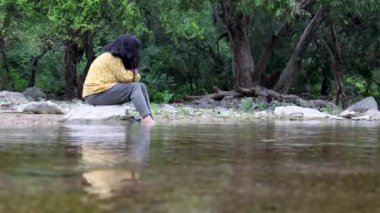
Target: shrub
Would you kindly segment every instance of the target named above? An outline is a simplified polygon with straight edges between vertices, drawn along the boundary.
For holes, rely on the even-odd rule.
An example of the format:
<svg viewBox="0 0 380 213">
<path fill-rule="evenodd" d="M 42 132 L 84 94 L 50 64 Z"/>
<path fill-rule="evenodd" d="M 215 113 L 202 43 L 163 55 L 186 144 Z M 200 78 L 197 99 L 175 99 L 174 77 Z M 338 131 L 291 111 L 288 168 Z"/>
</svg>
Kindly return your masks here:
<svg viewBox="0 0 380 213">
<path fill-rule="evenodd" d="M 153 94 L 153 100 L 154 102 L 163 103 L 168 103 L 174 100 L 174 96 L 175 96 L 173 93 L 168 90 L 165 90 L 161 92 L 157 92 Z"/>
<path fill-rule="evenodd" d="M 254 104 L 253 99 L 252 97 L 249 97 L 242 99 L 240 103 L 240 106 L 239 107 L 241 111 L 248 112 L 253 110 L 253 106 Z"/>
</svg>

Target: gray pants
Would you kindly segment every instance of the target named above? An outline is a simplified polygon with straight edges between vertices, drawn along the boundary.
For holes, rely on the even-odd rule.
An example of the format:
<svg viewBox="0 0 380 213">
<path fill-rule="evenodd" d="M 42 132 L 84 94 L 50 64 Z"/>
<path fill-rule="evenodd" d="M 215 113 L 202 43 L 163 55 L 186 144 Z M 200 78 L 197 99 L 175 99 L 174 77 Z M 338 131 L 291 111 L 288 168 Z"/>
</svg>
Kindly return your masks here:
<svg viewBox="0 0 380 213">
<path fill-rule="evenodd" d="M 149 96 L 145 84 L 138 82 L 134 82 L 130 83 L 118 83 L 109 89 L 100 93 L 95 94 L 85 97 L 86 102 L 92 105 L 113 105 L 122 104 L 131 101 L 142 118 L 148 115 L 152 115 L 150 108 Z"/>
</svg>

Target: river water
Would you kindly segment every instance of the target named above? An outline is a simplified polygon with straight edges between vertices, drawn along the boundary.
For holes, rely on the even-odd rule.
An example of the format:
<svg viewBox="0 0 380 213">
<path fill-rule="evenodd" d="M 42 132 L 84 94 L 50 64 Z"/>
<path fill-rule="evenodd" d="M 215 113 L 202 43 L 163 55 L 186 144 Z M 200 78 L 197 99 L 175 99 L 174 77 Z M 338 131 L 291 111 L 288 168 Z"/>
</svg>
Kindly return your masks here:
<svg viewBox="0 0 380 213">
<path fill-rule="evenodd" d="M 380 212 L 380 123 L 370 122 L 322 121 L 275 121 L 269 122 L 259 121 L 252 123 L 207 124 L 161 124 L 150 128 L 135 124 L 69 124 L 56 127 L 0 127 L 0 212 Z"/>
</svg>

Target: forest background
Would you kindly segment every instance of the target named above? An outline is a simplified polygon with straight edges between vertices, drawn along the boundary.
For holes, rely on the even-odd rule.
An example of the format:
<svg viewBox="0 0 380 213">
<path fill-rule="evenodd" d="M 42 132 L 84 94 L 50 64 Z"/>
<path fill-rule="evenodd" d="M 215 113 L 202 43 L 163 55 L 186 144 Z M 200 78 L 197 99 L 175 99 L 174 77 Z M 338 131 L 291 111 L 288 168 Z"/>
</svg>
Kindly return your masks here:
<svg viewBox="0 0 380 213">
<path fill-rule="evenodd" d="M 21 0 L 0 0 L 0 90 L 21 91 L 34 86 L 41 88 L 50 98 L 61 99 L 69 99 L 80 98 L 83 82 L 92 61 L 103 52 L 103 47 L 114 40 L 120 34 L 129 33 L 137 35 L 142 41 L 142 63 L 140 71 L 150 91 L 151 99 L 155 102 L 169 102 L 184 98 L 189 95 L 203 95 L 213 93 L 216 87 L 222 90 L 235 90 L 255 97 L 255 88 L 263 87 L 284 94 L 293 94 L 310 99 L 320 98 L 340 103 L 353 102 L 365 96 L 373 96 L 379 100 L 380 96 L 380 11 L 380 1 L 374 0 L 197 0 L 57 0 L 53 1 Z"/>
</svg>

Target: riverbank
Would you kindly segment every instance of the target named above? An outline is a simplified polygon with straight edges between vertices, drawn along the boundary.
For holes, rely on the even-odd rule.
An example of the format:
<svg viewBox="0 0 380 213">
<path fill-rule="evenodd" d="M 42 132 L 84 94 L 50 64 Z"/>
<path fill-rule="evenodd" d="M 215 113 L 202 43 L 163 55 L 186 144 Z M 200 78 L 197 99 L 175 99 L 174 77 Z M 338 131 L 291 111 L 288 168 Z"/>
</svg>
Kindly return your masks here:
<svg viewBox="0 0 380 213">
<path fill-rule="evenodd" d="M 354 104 L 343 111 L 331 103 L 331 107 L 318 109 L 301 107 L 294 104 L 276 102 L 266 103 L 259 99 L 255 99 L 251 97 L 243 98 L 232 98 L 228 97 L 220 101 L 216 101 L 210 98 L 204 98 L 200 100 L 184 103 L 162 104 L 151 104 L 152 113 L 159 124 L 202 123 L 225 123 L 248 122 L 264 120 L 380 120 L 380 113 L 376 102 L 373 97 L 366 98 L 361 101 Z M 0 120 L 2 125 L 9 126 L 15 126 L 36 125 L 34 126 L 59 125 L 66 122 L 86 121 L 105 122 L 136 122 L 139 118 L 139 114 L 131 103 L 127 103 L 122 105 L 106 106 L 91 106 L 79 100 L 69 101 L 44 101 L 46 100 L 35 101 L 27 99 L 22 93 L 5 92 L 0 92 Z"/>
<path fill-rule="evenodd" d="M 41 114 L 7 111 L 0 111 L 0 121 L 3 126 L 55 126 L 73 122 L 97 122 L 112 123 L 119 122 L 123 123 L 134 122 L 134 123 L 139 122 L 140 119 L 137 112 L 132 105 L 126 105 L 119 107 L 125 109 L 129 113 L 124 116 L 108 116 L 108 118 L 100 119 L 72 119 L 74 120 L 67 119 L 68 114 L 73 111 L 78 114 L 77 110 L 87 105 L 83 104 L 78 105 L 77 103 L 71 104 L 64 104 L 71 107 L 63 109 L 64 114 Z M 157 108 L 158 105 L 153 104 L 153 112 L 155 120 L 160 124 L 173 124 L 196 123 L 223 123 L 248 122 L 261 118 L 255 118 L 254 114 L 235 111 L 225 111 L 224 113 L 220 113 L 220 111 L 213 109 L 193 109 L 189 107 L 177 107 L 166 104 L 161 108 Z M 108 107 L 103 107 L 107 110 Z"/>
<path fill-rule="evenodd" d="M 189 106 L 162 104 L 161 105 L 153 104 L 152 110 L 158 125 L 195 124 L 206 124 L 213 123 L 217 124 L 226 123 L 247 123 L 271 121 L 303 121 L 312 120 L 316 121 L 337 120 L 343 121 L 360 120 L 380 120 L 376 119 L 347 119 L 338 116 L 320 112 L 314 109 L 302 108 L 294 106 L 278 108 L 274 110 L 245 112 L 238 110 L 222 108 L 213 108 L 209 109 L 201 108 L 196 109 Z M 75 112 L 88 105 L 75 103 L 70 104 L 66 102 L 65 104 L 64 114 L 40 114 L 17 112 L 0 112 L 0 117 L 1 125 L 6 126 L 56 126 L 74 122 L 91 123 L 116 123 L 121 124 L 138 122 L 139 117 L 137 112 L 131 104 L 120 106 L 119 107 L 129 113 L 124 116 L 116 116 L 103 119 L 68 119 L 69 113 L 74 113 L 81 114 L 81 112 Z"/>
</svg>

